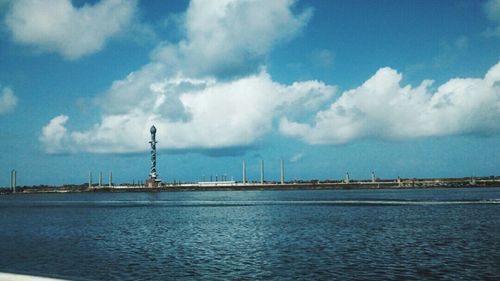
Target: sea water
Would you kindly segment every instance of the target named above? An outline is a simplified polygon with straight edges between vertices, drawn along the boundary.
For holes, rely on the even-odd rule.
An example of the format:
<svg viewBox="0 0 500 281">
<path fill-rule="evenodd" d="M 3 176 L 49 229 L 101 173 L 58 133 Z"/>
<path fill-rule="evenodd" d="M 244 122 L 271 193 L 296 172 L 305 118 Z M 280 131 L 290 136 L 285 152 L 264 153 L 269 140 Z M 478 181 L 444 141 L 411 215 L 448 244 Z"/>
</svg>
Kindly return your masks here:
<svg viewBox="0 0 500 281">
<path fill-rule="evenodd" d="M 500 188 L 464 189 L 275 191 L 215 191 L 193 192 L 125 193 L 20 194 L 0 196 L 0 272 L 21 273 L 77 280 L 428 280 L 498 280 L 500 276 Z"/>
</svg>

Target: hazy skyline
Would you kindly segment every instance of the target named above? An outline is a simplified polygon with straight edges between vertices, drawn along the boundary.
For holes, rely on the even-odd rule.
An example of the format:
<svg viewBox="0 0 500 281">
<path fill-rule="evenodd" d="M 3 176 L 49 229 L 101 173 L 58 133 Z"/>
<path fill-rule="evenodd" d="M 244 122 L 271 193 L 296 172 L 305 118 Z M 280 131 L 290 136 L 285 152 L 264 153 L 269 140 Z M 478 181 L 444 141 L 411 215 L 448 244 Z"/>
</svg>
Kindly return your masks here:
<svg viewBox="0 0 500 281">
<path fill-rule="evenodd" d="M 222 174 L 241 181 L 241 161 L 246 159 L 248 180 L 259 180 L 259 160 L 265 160 L 266 180 L 279 180 L 279 159 L 285 160 L 286 179 L 341 179 L 347 170 L 353 179 L 370 178 L 372 170 L 380 178 L 411 177 L 450 177 L 499 175 L 500 162 L 500 1 L 214 1 L 127 1 L 123 0 L 79 1 L 60 0 L 56 1 L 2 0 L 0 6 L 0 186 L 8 186 L 10 169 L 18 170 L 19 185 L 85 183 L 89 171 L 95 173 L 112 171 L 116 183 L 147 179 L 149 164 L 149 127 L 157 126 L 158 174 L 165 181 L 195 181 Z"/>
</svg>

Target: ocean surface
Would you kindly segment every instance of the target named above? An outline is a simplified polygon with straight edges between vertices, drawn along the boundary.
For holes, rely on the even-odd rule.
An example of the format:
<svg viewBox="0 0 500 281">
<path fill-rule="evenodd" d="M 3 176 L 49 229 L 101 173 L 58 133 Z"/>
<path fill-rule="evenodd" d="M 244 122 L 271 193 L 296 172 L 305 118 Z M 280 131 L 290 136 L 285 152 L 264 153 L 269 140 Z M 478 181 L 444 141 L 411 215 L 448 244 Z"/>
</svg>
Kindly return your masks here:
<svg viewBox="0 0 500 281">
<path fill-rule="evenodd" d="M 246 191 L 127 193 L 36 194 L 21 194 L 0 196 L 0 272 L 23 273 L 76 280 L 500 280 L 500 188 L 471 189 L 272 191 Z"/>
</svg>

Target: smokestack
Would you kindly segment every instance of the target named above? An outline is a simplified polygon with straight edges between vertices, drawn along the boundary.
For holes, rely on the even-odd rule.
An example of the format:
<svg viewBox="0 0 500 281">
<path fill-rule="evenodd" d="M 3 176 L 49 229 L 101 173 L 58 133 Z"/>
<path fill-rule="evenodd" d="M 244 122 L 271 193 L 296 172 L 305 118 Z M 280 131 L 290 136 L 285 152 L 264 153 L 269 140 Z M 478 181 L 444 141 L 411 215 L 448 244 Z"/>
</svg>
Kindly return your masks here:
<svg viewBox="0 0 500 281">
<path fill-rule="evenodd" d="M 284 160 L 280 160 L 280 173 L 281 177 L 280 178 L 281 184 L 284 184 Z"/>
<path fill-rule="evenodd" d="M 350 183 L 350 179 L 349 174 L 350 173 L 346 172 L 346 177 L 345 181 L 348 185 Z"/>
<path fill-rule="evenodd" d="M 242 162 L 242 183 L 245 184 L 246 184 L 246 163 L 244 159 Z"/>
<path fill-rule="evenodd" d="M 17 173 L 15 169 L 14 168 L 11 172 L 11 189 L 12 193 L 15 193 L 16 191 L 16 183 Z"/>
<path fill-rule="evenodd" d="M 261 178 L 260 180 L 262 185 L 264 182 L 264 160 L 261 160 L 260 166 L 261 174 Z"/>
<path fill-rule="evenodd" d="M 92 188 L 92 172 L 89 172 L 88 187 L 89 189 Z"/>
<path fill-rule="evenodd" d="M 109 186 L 111 189 L 112 185 L 112 173 L 110 170 L 109 175 Z"/>
<path fill-rule="evenodd" d="M 372 170 L 371 177 L 372 184 L 373 182 L 374 184 L 376 180 L 375 179 L 375 174 Z"/>
</svg>

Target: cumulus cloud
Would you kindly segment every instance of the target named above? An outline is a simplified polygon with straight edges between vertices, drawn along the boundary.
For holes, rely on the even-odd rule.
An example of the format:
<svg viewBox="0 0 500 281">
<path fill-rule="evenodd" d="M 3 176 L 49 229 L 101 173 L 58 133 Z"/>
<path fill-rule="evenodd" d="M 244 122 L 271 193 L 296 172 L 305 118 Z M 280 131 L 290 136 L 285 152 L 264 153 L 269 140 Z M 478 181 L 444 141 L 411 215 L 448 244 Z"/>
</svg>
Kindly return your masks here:
<svg viewBox="0 0 500 281">
<path fill-rule="evenodd" d="M 54 118 L 43 128 L 40 140 L 48 153 L 62 153 L 70 151 L 84 151 L 96 153 L 126 153 L 146 150 L 145 142 L 149 137 L 148 127 L 153 123 L 158 129 L 159 148 L 182 149 L 200 149 L 250 146 L 264 135 L 270 132 L 277 117 L 286 114 L 297 119 L 308 111 L 316 111 L 334 95 L 336 88 L 317 81 L 307 81 L 284 85 L 273 81 L 263 65 L 267 55 L 275 45 L 290 39 L 297 35 L 310 17 L 312 10 L 305 10 L 299 13 L 292 12 L 294 0 L 263 1 L 246 1 L 224 0 L 204 1 L 194 0 L 190 4 L 184 18 L 185 38 L 176 43 L 162 43 L 152 53 L 150 62 L 121 80 L 115 81 L 107 92 L 96 98 L 95 102 L 101 106 L 101 120 L 90 129 L 82 131 L 71 131 L 65 127 L 69 117 L 62 115 Z"/>
<path fill-rule="evenodd" d="M 409 85 L 401 86 L 402 75 L 391 68 L 383 68 L 359 87 L 345 92 L 326 110 L 320 111 L 316 114 L 315 121 L 311 124 L 298 121 L 293 121 L 285 117 L 281 119 L 279 129 L 282 134 L 298 138 L 308 143 L 315 144 L 342 144 L 358 139 L 371 137 L 386 139 L 404 139 L 422 137 L 467 134 L 495 134 L 500 132 L 500 62 L 489 70 L 483 78 L 460 78 L 452 79 L 440 86 L 435 91 L 431 90 L 432 81 L 423 81 L 417 88 Z"/>
<path fill-rule="evenodd" d="M 190 76 L 213 76 L 222 77 L 243 75 L 257 71 L 272 47 L 295 36 L 307 22 L 313 12 L 309 8 L 295 15 L 291 9 L 295 1 L 291 0 L 282 0 L 270 1 L 264 0 L 248 1 L 220 0 L 195 0 L 190 3 L 185 19 L 186 38 L 177 44 L 165 44 L 157 48 L 153 55 L 155 59 L 174 65 Z"/>
<path fill-rule="evenodd" d="M 294 0 L 265 1 L 202 1 L 194 0 L 190 4 L 184 20 L 185 38 L 176 43 L 163 43 L 152 52 L 150 62 L 122 79 L 114 82 L 106 92 L 95 98 L 95 102 L 101 106 L 100 120 L 88 129 L 76 131 L 68 129 L 69 117 L 64 115 L 56 116 L 42 130 L 40 140 L 47 153 L 85 152 L 98 153 L 126 153 L 148 150 L 149 126 L 156 125 L 160 149 L 221 149 L 235 147 L 250 147 L 279 126 L 280 133 L 314 144 L 338 144 L 368 137 L 393 139 L 469 133 L 499 133 L 499 88 L 500 64 L 491 68 L 483 79 L 453 79 L 433 90 L 431 81 L 424 81 L 418 87 L 401 86 L 402 75 L 391 68 L 383 68 L 359 87 L 345 92 L 335 100 L 336 87 L 319 81 L 302 81 L 287 85 L 274 81 L 265 68 L 266 57 L 275 45 L 297 36 L 310 16 L 311 10 L 293 13 Z M 332 53 L 323 52 L 323 58 L 333 58 Z"/>
<path fill-rule="evenodd" d="M 67 130 L 64 126 L 68 119 L 68 116 L 64 115 L 61 115 L 54 118 L 42 129 L 42 133 L 40 137 L 40 141 L 45 147 L 46 152 L 49 153 L 68 152 L 71 146 L 69 146 L 68 139 Z"/>
<path fill-rule="evenodd" d="M 68 59 L 76 59 L 86 55 L 94 53 L 102 49 L 108 39 L 121 33 L 132 25 L 136 9 L 136 1 L 120 0 L 103 0 L 93 5 L 86 4 L 78 8 L 74 7 L 70 0 L 14 0 L 5 18 L 5 22 L 12 35 L 13 40 L 18 43 L 33 46 L 42 51 L 58 53 Z"/>
<path fill-rule="evenodd" d="M 56 116 L 43 130 L 41 140 L 49 154 L 67 152 L 69 148 L 96 153 L 123 153 L 147 150 L 145 142 L 149 137 L 149 126 L 154 123 L 158 130 L 159 148 L 180 149 L 199 149 L 232 147 L 250 145 L 264 135 L 272 130 L 274 120 L 285 113 L 297 117 L 301 112 L 318 110 L 320 105 L 333 97 L 335 88 L 316 81 L 297 82 L 291 85 L 285 85 L 274 82 L 264 69 L 259 73 L 231 81 L 199 80 L 178 76 L 151 83 L 143 83 L 134 80 L 144 78 L 142 73 L 133 73 L 125 80 L 114 85 L 103 99 L 112 100 L 118 96 L 124 83 L 136 83 L 148 88 L 147 95 L 140 97 L 129 97 L 134 105 L 121 110 L 113 109 L 103 115 L 101 122 L 89 130 L 70 132 L 63 127 L 68 117 Z M 142 71 L 149 72 L 151 68 L 145 67 Z M 135 104 L 135 99 L 141 102 Z M 55 130 L 59 134 L 52 134 Z"/>
<path fill-rule="evenodd" d="M 484 3 L 484 10 L 488 18 L 491 22 L 495 24 L 495 26 L 486 30 L 485 34 L 488 36 L 500 36 L 500 0 L 490 0 Z"/>
<path fill-rule="evenodd" d="M 18 99 L 14 94 L 11 88 L 7 87 L 4 87 L 1 92 L 0 99 L 0 114 L 5 114 L 14 111 L 18 101 Z"/>
</svg>

